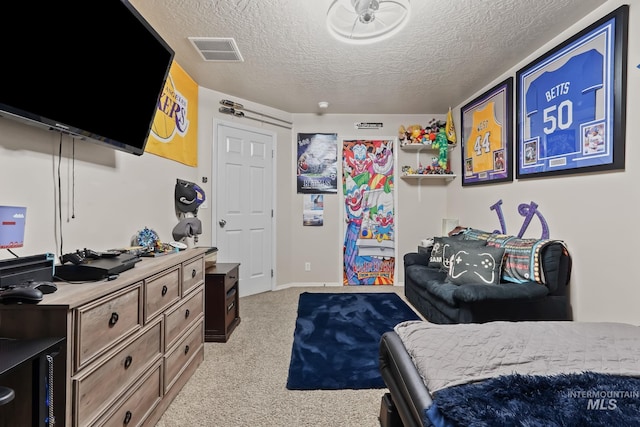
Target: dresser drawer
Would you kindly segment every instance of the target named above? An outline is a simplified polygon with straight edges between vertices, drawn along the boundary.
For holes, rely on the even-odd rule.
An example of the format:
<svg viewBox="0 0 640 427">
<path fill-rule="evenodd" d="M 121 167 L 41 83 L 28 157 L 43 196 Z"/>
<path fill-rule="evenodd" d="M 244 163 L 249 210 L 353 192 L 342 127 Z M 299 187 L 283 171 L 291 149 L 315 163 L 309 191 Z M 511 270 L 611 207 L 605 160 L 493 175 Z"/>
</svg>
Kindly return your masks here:
<svg viewBox="0 0 640 427">
<path fill-rule="evenodd" d="M 132 387 L 133 392 L 124 396 L 97 426 L 106 427 L 140 426 L 144 422 L 148 415 L 158 404 L 162 397 L 162 385 L 161 368 L 162 364 L 160 360 L 153 368 Z"/>
<path fill-rule="evenodd" d="M 76 344 L 75 373 L 102 353 L 142 327 L 142 320 L 140 316 L 140 309 L 142 284 L 140 283 L 134 286 L 110 295 L 106 297 L 78 308 L 75 312 L 76 318 L 77 340 Z"/>
<path fill-rule="evenodd" d="M 177 265 L 176 267 L 145 280 L 144 283 L 145 287 L 144 298 L 144 312 L 145 322 L 149 321 L 165 309 L 180 299 L 179 281 L 180 279 L 180 269 Z"/>
<path fill-rule="evenodd" d="M 167 312 L 165 316 L 165 350 L 171 348 L 178 338 L 182 336 L 187 329 L 203 315 L 204 311 L 204 290 L 201 286 L 200 290 L 190 296 L 176 307 Z"/>
<path fill-rule="evenodd" d="M 238 315 L 237 298 L 237 287 L 233 287 L 233 288 L 229 290 L 226 294 L 225 307 L 225 325 L 229 326 Z"/>
<path fill-rule="evenodd" d="M 73 379 L 74 393 L 76 399 L 78 411 L 77 416 L 77 425 L 87 425 L 97 416 L 105 410 L 112 406 L 116 398 L 132 386 L 132 385 L 152 363 L 159 360 L 162 354 L 161 341 L 161 317 L 146 329 L 139 336 L 119 350 L 102 364 L 98 363 L 88 368 L 81 374 Z"/>
<path fill-rule="evenodd" d="M 203 343 L 204 328 L 202 320 L 194 325 L 187 335 L 169 352 L 165 355 L 165 372 L 164 391 L 167 392 L 179 377 L 180 373 L 185 369 L 189 362 L 198 352 Z"/>
<path fill-rule="evenodd" d="M 228 272 L 225 277 L 225 293 L 230 291 L 233 286 L 238 282 L 239 278 L 239 268 L 235 267 Z"/>
<path fill-rule="evenodd" d="M 197 285 L 203 282 L 204 278 L 204 258 L 200 257 L 196 259 L 185 263 L 183 263 L 182 269 L 182 295 L 184 296 Z"/>
</svg>

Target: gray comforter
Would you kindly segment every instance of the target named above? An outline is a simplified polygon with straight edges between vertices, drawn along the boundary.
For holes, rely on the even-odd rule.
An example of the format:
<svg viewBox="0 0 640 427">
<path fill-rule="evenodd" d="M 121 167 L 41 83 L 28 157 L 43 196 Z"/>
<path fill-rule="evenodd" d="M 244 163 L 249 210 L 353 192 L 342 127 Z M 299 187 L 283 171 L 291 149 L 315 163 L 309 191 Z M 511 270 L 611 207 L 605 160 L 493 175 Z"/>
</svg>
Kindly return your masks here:
<svg viewBox="0 0 640 427">
<path fill-rule="evenodd" d="M 587 371 L 640 377 L 640 327 L 628 324 L 599 322 L 493 322 L 481 324 L 464 324 L 442 325 L 421 321 L 410 321 L 397 324 L 394 330 L 399 336 L 431 393 L 447 387 L 514 373 L 532 375 L 552 375 L 566 373 L 577 373 Z"/>
</svg>

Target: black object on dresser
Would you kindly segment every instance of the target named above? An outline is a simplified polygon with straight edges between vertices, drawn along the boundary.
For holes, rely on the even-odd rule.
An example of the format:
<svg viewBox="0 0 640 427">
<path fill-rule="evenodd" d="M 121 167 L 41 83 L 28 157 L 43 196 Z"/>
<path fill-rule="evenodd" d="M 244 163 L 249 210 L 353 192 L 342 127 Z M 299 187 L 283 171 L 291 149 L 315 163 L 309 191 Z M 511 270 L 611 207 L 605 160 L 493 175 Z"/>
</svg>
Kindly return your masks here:
<svg viewBox="0 0 640 427">
<path fill-rule="evenodd" d="M 53 276 L 55 256 L 49 252 L 45 254 L 21 257 L 4 260 L 0 260 L 0 287 L 9 287 L 21 284 L 28 281 L 51 281 Z"/>
<path fill-rule="evenodd" d="M 205 270 L 205 342 L 227 342 L 231 334 L 240 322 L 239 307 L 239 263 L 218 263 Z"/>
<path fill-rule="evenodd" d="M 69 282 L 84 281 L 97 281 L 118 274 L 135 267 L 135 264 L 141 260 L 138 256 L 123 253 L 117 256 L 112 256 L 84 257 L 80 263 L 72 262 L 55 266 L 55 279 Z"/>
</svg>

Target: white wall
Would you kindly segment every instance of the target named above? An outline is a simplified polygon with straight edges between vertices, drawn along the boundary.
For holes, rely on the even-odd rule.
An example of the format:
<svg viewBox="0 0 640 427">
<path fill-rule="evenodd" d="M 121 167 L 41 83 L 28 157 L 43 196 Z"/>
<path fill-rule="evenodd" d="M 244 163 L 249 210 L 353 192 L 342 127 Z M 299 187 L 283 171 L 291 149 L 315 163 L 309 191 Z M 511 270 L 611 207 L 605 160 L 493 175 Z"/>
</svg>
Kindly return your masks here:
<svg viewBox="0 0 640 427">
<path fill-rule="evenodd" d="M 239 123 L 245 126 L 265 129 L 276 133 L 275 166 L 276 173 L 275 204 L 275 239 L 276 243 L 275 288 L 296 285 L 341 285 L 342 281 L 343 205 L 339 194 L 324 194 L 324 225 L 320 227 L 307 227 L 302 225 L 303 194 L 297 194 L 296 183 L 297 133 L 337 133 L 340 145 L 342 138 L 397 138 L 399 125 L 425 124 L 433 118 L 444 120 L 445 115 L 341 115 L 291 114 L 205 88 L 199 88 L 199 147 L 198 182 L 206 192 L 208 200 L 207 207 L 200 210 L 199 217 L 203 223 L 203 233 L 198 244 L 216 246 L 215 189 L 215 153 L 216 147 L 215 124 L 220 121 Z M 440 221 L 446 209 L 446 183 L 433 181 L 423 181 L 418 189 L 418 182 L 400 180 L 396 183 L 398 194 L 398 256 L 396 282 L 403 282 L 402 254 L 415 250 L 421 236 L 432 235 L 440 231 Z M 248 109 L 293 122 L 295 126 L 290 130 L 242 118 L 222 114 L 218 112 L 220 99 L 229 99 L 242 104 Z M 398 151 L 397 165 L 408 164 L 416 166 L 416 153 Z M 376 130 L 356 130 L 355 122 L 383 122 L 383 128 Z M 311 272 L 304 271 L 305 262 L 311 262 Z M 201 177 L 207 177 L 208 183 L 201 183 Z M 418 199 L 420 192 L 425 195 Z"/>
<path fill-rule="evenodd" d="M 342 246 L 344 242 L 344 203 L 342 199 L 341 181 L 339 177 L 337 194 L 324 194 L 324 225 L 320 227 L 302 226 L 302 194 L 296 194 L 295 163 L 279 166 L 290 171 L 288 181 L 282 186 L 292 197 L 291 202 L 295 251 L 291 253 L 290 264 L 292 275 L 298 282 L 333 285 L 342 284 Z M 443 181 L 423 180 L 419 182 L 397 179 L 395 183 L 398 210 L 396 215 L 397 233 L 396 245 L 398 256 L 396 260 L 397 273 L 395 283 L 403 283 L 402 255 L 407 252 L 415 251 L 421 236 L 428 236 L 440 231 L 439 222 L 446 209 L 446 196 L 447 184 Z M 447 116 L 442 114 L 406 115 L 376 115 L 294 114 L 295 130 L 290 148 L 295 156 L 297 133 L 337 133 L 339 148 L 343 139 L 356 139 L 397 138 L 400 125 L 408 126 L 414 124 L 426 125 L 433 118 L 444 120 Z M 397 158 L 396 167 L 398 171 L 402 165 L 410 165 L 416 168 L 416 152 L 408 152 L 400 150 L 396 147 Z M 356 129 L 355 123 L 361 122 L 383 123 L 382 129 Z M 312 269 L 308 272 L 304 271 L 304 264 L 307 260 L 312 262 Z M 421 154 L 424 165 L 428 164 L 431 155 Z M 341 150 L 338 160 L 341 172 Z"/>
<path fill-rule="evenodd" d="M 511 183 L 469 187 L 451 186 L 447 201 L 447 215 L 459 218 L 462 224 L 484 229 L 500 229 L 496 214 L 488 207 L 502 198 L 508 234 L 518 234 L 523 219 L 517 212 L 517 205 L 536 201 L 549 226 L 551 238 L 562 239 L 567 243 L 573 257 L 574 265 L 570 286 L 574 318 L 581 321 L 621 321 L 640 324 L 640 311 L 638 307 L 640 292 L 634 273 L 638 260 L 637 242 L 640 236 L 636 223 L 640 206 L 640 193 L 637 186 L 640 181 L 640 138 L 635 130 L 640 111 L 640 52 L 640 10 L 636 1 L 630 8 L 627 92 L 626 170 L 622 171 L 576 175 L 539 179 L 515 180 Z M 485 90 L 510 76 L 515 76 L 516 71 L 558 44 L 625 3 L 633 2 L 610 1 L 603 6 L 514 67 L 487 84 Z M 535 219 L 526 236 L 540 237 L 539 223 Z M 484 91 L 479 91 L 456 108 L 454 117 L 460 117 L 460 107 Z M 456 164 L 458 174 L 461 165 Z"/>
<path fill-rule="evenodd" d="M 508 233 L 519 233 L 523 218 L 517 212 L 518 205 L 535 201 L 549 226 L 551 238 L 565 240 L 570 250 L 574 262 L 571 284 L 571 296 L 575 320 L 583 321 L 621 321 L 640 324 L 640 311 L 636 308 L 640 297 L 640 289 L 633 278 L 633 267 L 637 259 L 635 244 L 640 235 L 634 221 L 640 208 L 640 195 L 636 189 L 639 178 L 640 150 L 636 150 L 638 135 L 632 131 L 635 118 L 640 114 L 640 72 L 639 35 L 640 12 L 632 6 L 630 11 L 627 96 L 626 170 L 606 173 L 580 174 L 544 179 L 515 180 L 511 183 L 466 187 L 457 179 L 446 185 L 424 180 L 420 186 L 399 179 L 397 183 L 398 199 L 399 265 L 403 253 L 415 250 L 415 246 L 421 238 L 440 234 L 441 218 L 458 218 L 462 224 L 491 230 L 501 228 L 497 216 L 489 207 L 501 199 Z M 289 171 L 288 180 L 281 184 L 293 196 L 292 203 L 294 234 L 289 268 L 296 281 L 312 283 L 334 282 L 340 278 L 333 269 L 303 272 L 304 260 L 322 260 L 323 266 L 339 266 L 341 230 L 342 207 L 337 197 L 325 197 L 325 227 L 321 229 L 300 226 L 301 196 L 295 194 L 294 171 L 291 163 L 279 166 Z M 366 136 L 392 136 L 400 124 L 425 123 L 431 116 L 335 116 L 328 114 L 323 116 L 311 115 L 294 115 L 295 132 L 337 132 L 339 137 Z M 515 73 L 521 67 L 621 5 L 622 1 L 610 1 L 530 56 L 492 81 L 454 109 L 454 117 L 459 127 L 460 107 L 487 89 Z M 360 121 L 384 122 L 385 128 L 379 131 L 356 131 L 352 123 Z M 414 163 L 412 155 L 398 150 L 398 166 Z M 458 146 L 451 154 L 454 171 L 460 173 L 460 150 Z M 533 220 L 525 236 L 538 237 L 541 232 L 540 224 Z M 330 221 L 332 211 L 339 220 Z M 398 279 L 402 280 L 403 271 L 400 267 Z"/>
<path fill-rule="evenodd" d="M 399 125 L 424 124 L 437 115 L 293 115 L 201 87 L 199 93 L 198 166 L 194 168 L 147 153 L 139 157 L 83 142 L 76 142 L 74 163 L 71 159 L 71 138 L 63 137 L 63 155 L 60 169 L 63 249 L 60 253 L 58 213 L 58 151 L 60 135 L 0 118 L 0 204 L 28 206 L 25 247 L 14 251 L 21 256 L 50 252 L 61 254 L 86 247 L 101 250 L 129 245 L 132 235 L 146 226 L 157 231 L 162 240 L 172 241 L 171 232 L 177 221 L 174 210 L 173 193 L 176 177 L 197 182 L 207 193 L 207 207 L 199 210 L 204 229 L 198 245 L 215 245 L 215 231 L 212 227 L 215 204 L 214 125 L 216 121 L 236 122 L 270 130 L 276 134 L 275 238 L 277 249 L 275 286 L 280 287 L 295 284 L 341 284 L 342 205 L 337 195 L 325 195 L 325 225 L 321 227 L 302 227 L 302 197 L 295 190 L 295 144 L 297 132 L 336 132 L 340 138 L 396 137 Z M 635 222 L 640 206 L 637 186 L 640 181 L 638 137 L 631 127 L 640 113 L 640 45 L 640 13 L 632 5 L 629 35 L 629 64 L 627 84 L 627 111 L 626 170 L 612 173 L 586 174 L 462 188 L 459 178 L 447 183 L 423 180 L 420 184 L 399 179 L 396 183 L 398 202 L 398 263 L 401 267 L 403 253 L 413 251 L 421 238 L 441 234 L 441 218 L 459 218 L 461 223 L 479 228 L 498 228 L 497 216 L 488 207 L 501 198 L 509 232 L 516 234 L 523 220 L 515 211 L 519 204 L 535 201 L 549 224 L 551 237 L 566 240 L 573 256 L 574 267 L 571 285 L 575 319 L 583 321 L 626 321 L 640 324 L 640 313 L 636 307 L 640 297 L 640 288 L 634 279 L 637 240 L 640 236 Z M 248 108 L 294 122 L 294 128 L 290 130 L 218 113 L 220 99 L 232 99 Z M 517 66 L 487 84 L 486 89 L 514 73 L 518 68 L 619 6 L 622 2 L 612 0 Z M 355 130 L 354 122 L 384 122 L 382 130 Z M 398 150 L 398 166 L 415 163 L 415 154 Z M 459 173 L 459 147 L 451 153 L 454 170 Z M 304 272 L 304 261 L 312 262 L 312 272 Z M 540 233 L 533 224 L 528 231 L 533 236 Z M 458 123 L 460 104 L 453 112 Z M 403 270 L 399 268 L 397 279 L 402 282 Z M 12 257 L 5 251 L 1 251 L 0 258 Z"/>
<path fill-rule="evenodd" d="M 178 221 L 174 208 L 174 185 L 177 178 L 192 181 L 196 179 L 195 169 L 151 154 L 145 154 L 140 157 L 124 153 L 83 141 L 75 141 L 75 161 L 72 157 L 73 145 L 71 137 L 0 118 L 0 169 L 2 173 L 0 188 L 0 204 L 27 206 L 25 247 L 13 250 L 17 255 L 25 256 L 50 252 L 58 255 L 85 248 L 100 250 L 130 246 L 132 236 L 145 227 L 155 230 L 165 243 L 173 240 L 171 232 Z M 8 251 L 0 251 L 0 258 L 12 258 Z M 61 145 L 62 157 L 58 156 Z"/>
</svg>

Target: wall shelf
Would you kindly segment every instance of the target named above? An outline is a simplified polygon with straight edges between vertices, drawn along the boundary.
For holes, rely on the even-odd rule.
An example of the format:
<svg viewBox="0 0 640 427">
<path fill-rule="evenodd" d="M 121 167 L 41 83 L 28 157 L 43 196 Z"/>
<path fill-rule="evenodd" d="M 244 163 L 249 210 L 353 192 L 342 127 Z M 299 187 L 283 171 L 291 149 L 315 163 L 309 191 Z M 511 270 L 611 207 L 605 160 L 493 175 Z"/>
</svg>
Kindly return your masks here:
<svg viewBox="0 0 640 427">
<path fill-rule="evenodd" d="M 412 151 L 431 150 L 435 151 L 439 150 L 439 148 L 435 148 L 430 144 L 406 144 L 404 145 L 400 145 L 400 149 L 408 151 Z M 454 149 L 456 145 L 457 144 L 449 144 L 448 146 L 448 150 L 450 151 Z"/>
<path fill-rule="evenodd" d="M 417 181 L 418 187 L 418 200 L 422 201 L 422 180 L 426 179 L 429 180 L 437 180 L 441 183 L 446 184 L 450 183 L 457 176 L 454 174 L 411 174 L 401 173 L 400 178 L 407 181 Z M 434 148 L 432 144 L 412 143 L 400 145 L 400 150 L 408 152 L 415 152 L 415 164 L 420 165 L 421 163 L 420 158 L 422 153 L 430 153 L 434 156 L 438 154 L 439 148 Z M 456 146 L 449 143 L 448 148 L 449 152 Z"/>
<path fill-rule="evenodd" d="M 457 176 L 454 174 L 408 174 L 406 175 L 401 175 L 402 180 L 403 179 L 443 179 L 447 181 L 452 181 Z"/>
<path fill-rule="evenodd" d="M 432 144 L 426 144 L 416 143 L 414 144 L 409 144 L 401 145 L 400 149 L 408 152 L 409 151 L 416 152 L 416 160 L 415 162 L 416 166 L 421 164 L 420 160 L 420 156 L 423 151 L 430 152 L 434 155 L 438 154 L 439 149 L 432 146 Z M 407 176 L 413 176 L 422 177 L 426 174 L 411 174 Z M 448 149 L 450 152 L 454 147 L 454 145 L 449 144 Z M 442 178 L 442 175 L 438 174 L 434 174 L 437 178 Z M 431 177 L 435 177 L 433 176 L 429 175 Z"/>
<path fill-rule="evenodd" d="M 406 144 L 400 146 L 401 149 L 411 151 L 419 151 L 423 149 L 428 149 L 435 150 L 432 146 L 432 144 Z"/>
</svg>

